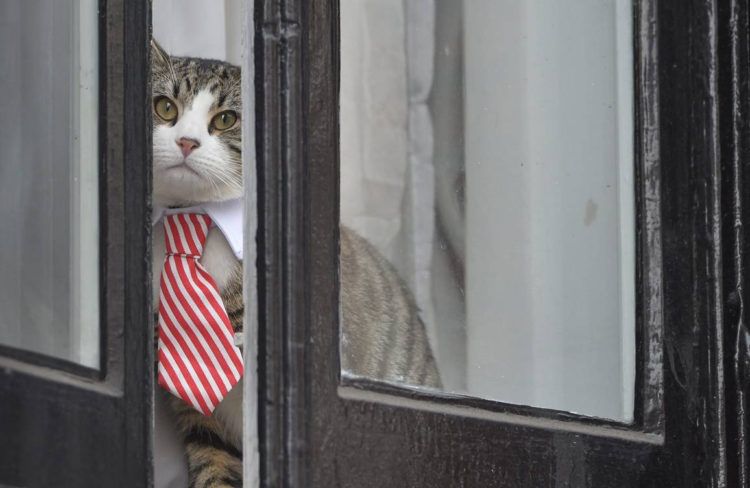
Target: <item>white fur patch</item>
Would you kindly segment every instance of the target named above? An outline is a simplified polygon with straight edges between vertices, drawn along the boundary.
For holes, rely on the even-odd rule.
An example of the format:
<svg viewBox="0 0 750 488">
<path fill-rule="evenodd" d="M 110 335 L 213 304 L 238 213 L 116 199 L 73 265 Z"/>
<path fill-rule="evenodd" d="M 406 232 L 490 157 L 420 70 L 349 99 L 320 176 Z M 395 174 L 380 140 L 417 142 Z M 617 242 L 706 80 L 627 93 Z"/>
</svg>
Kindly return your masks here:
<svg viewBox="0 0 750 488">
<path fill-rule="evenodd" d="M 242 193 L 241 182 L 236 178 L 228 177 L 230 153 L 215 134 L 210 134 L 208 129 L 211 117 L 210 110 L 216 98 L 205 88 L 194 97 L 189 107 L 183 107 L 174 126 L 166 124 L 156 124 L 153 133 L 153 143 L 154 201 L 161 206 L 179 205 L 192 202 L 221 201 L 240 197 Z M 182 138 L 195 139 L 200 145 L 185 158 L 177 142 Z"/>
<path fill-rule="evenodd" d="M 243 421 L 242 409 L 243 387 L 244 381 L 241 379 L 227 394 L 220 404 L 215 408 L 214 414 L 224 428 L 224 432 L 225 438 L 239 450 L 242 451 L 242 443 Z M 247 375 L 247 367 L 245 373 Z"/>
</svg>

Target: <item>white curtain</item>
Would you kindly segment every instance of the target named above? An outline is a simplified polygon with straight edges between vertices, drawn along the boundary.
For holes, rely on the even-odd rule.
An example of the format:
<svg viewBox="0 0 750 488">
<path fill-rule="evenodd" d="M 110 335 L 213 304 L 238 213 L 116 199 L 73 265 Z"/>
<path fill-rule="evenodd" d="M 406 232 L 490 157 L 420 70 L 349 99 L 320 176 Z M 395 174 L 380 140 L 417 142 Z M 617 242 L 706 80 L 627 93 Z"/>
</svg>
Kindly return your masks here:
<svg viewBox="0 0 750 488">
<path fill-rule="evenodd" d="M 461 191 L 463 162 L 460 82 L 461 78 L 461 2 L 450 0 L 348 0 L 341 3 L 341 91 L 340 96 L 341 220 L 376 246 L 394 265 L 413 293 L 427 329 L 445 389 L 462 392 L 465 388 L 465 316 L 461 287 L 463 263 L 463 215 L 457 193 Z"/>
<path fill-rule="evenodd" d="M 224 60 L 234 64 L 240 64 L 242 49 L 242 0 L 154 0 L 152 10 L 153 36 L 170 55 L 197 57 Z"/>
<path fill-rule="evenodd" d="M 97 367 L 99 356 L 98 276 L 97 121 L 97 10 L 94 0 L 7 0 L 0 3 L 0 115 L 0 133 L 3 137 L 3 149 L 0 153 L 0 221 L 4 224 L 0 235 L 0 343 Z"/>
</svg>

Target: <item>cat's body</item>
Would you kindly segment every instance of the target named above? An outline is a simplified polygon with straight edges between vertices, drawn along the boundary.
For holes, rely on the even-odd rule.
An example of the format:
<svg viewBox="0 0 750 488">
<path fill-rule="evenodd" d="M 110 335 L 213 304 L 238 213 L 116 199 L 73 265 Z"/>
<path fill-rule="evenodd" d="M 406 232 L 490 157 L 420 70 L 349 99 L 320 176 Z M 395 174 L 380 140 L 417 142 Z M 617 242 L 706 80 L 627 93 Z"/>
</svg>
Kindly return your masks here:
<svg viewBox="0 0 750 488">
<path fill-rule="evenodd" d="M 341 365 L 344 372 L 355 376 L 440 389 L 440 377 L 432 354 L 428 337 L 412 295 L 391 264 L 368 241 L 341 225 L 340 238 L 340 273 L 342 330 L 341 345 Z"/>
<path fill-rule="evenodd" d="M 208 202 L 224 201 L 242 196 L 241 149 L 239 116 L 241 109 L 239 68 L 222 62 L 185 58 L 171 58 L 154 43 L 152 53 L 152 82 L 154 97 L 154 204 L 165 207 L 188 207 Z M 342 367 L 350 374 L 399 383 L 439 387 L 440 381 L 427 336 L 412 297 L 392 266 L 367 242 L 348 229 L 341 227 Z M 184 440 L 191 488 L 242 487 L 242 380 L 227 395 L 210 417 L 203 415 L 176 397 L 169 396 L 174 420 Z M 241 331 L 244 308 L 242 296 L 242 264 L 220 230 L 214 226 L 209 232 L 200 262 L 215 280 L 235 332 Z M 158 306 L 158 290 L 165 249 L 163 227 L 156 225 L 153 235 L 153 267 L 154 311 Z"/>
<path fill-rule="evenodd" d="M 242 331 L 242 265 L 219 228 L 213 227 L 209 231 L 203 250 L 202 257 L 199 261 L 202 265 L 215 280 L 235 331 Z M 242 381 L 227 393 L 227 395 L 211 416 L 218 422 L 222 433 L 221 437 L 241 452 L 242 440 L 242 413 L 241 409 Z M 154 310 L 157 310 L 159 297 L 160 271 L 163 265 L 165 253 L 164 228 L 157 224 L 152 235 L 152 267 L 154 271 L 152 285 Z M 172 402 L 182 402 L 176 397 Z M 183 431 L 187 426 L 180 426 Z M 200 413 L 194 412 L 201 417 Z"/>
</svg>

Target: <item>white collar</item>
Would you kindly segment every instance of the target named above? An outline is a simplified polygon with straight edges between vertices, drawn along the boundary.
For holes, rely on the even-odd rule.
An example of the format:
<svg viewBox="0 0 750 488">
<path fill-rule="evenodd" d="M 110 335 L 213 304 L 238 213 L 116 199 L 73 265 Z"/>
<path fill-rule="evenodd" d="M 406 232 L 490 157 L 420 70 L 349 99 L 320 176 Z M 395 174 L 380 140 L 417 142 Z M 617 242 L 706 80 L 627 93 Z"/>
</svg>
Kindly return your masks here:
<svg viewBox="0 0 750 488">
<path fill-rule="evenodd" d="M 154 207 L 152 213 L 152 225 L 156 225 L 162 218 L 165 214 L 188 213 L 192 212 L 209 214 L 213 222 L 222 232 L 237 258 L 241 260 L 243 255 L 243 251 L 244 203 L 242 198 L 229 200 L 220 202 L 209 202 L 190 207 L 172 208 Z"/>
</svg>

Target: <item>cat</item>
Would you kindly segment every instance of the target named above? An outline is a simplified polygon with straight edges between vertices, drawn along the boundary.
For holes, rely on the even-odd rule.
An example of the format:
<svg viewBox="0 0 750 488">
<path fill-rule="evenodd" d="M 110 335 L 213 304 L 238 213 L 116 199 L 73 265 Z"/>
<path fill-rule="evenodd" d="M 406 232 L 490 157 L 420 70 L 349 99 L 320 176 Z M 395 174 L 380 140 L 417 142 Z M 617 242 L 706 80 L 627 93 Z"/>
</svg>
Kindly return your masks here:
<svg viewBox="0 0 750 488">
<path fill-rule="evenodd" d="M 375 247 L 343 224 L 340 228 L 340 278 L 341 340 L 340 351 L 342 372 L 346 375 L 409 385 L 440 389 L 441 381 L 426 331 L 415 302 L 406 285 L 393 267 Z"/>
<path fill-rule="evenodd" d="M 242 194 L 241 130 L 240 118 L 242 111 L 240 68 L 222 61 L 170 56 L 157 43 L 151 42 L 153 104 L 153 204 L 162 207 L 184 207 L 239 198 Z M 342 366 L 346 374 L 391 382 L 440 388 L 440 378 L 425 329 L 411 294 L 392 266 L 365 240 L 346 227 L 340 226 L 341 255 L 342 347 Z M 227 395 L 211 416 L 204 416 L 177 397 L 168 395 L 175 422 L 184 442 L 190 488 L 242 487 L 242 384 L 241 380 Z M 220 230 L 214 227 L 209 232 L 200 262 L 215 279 L 235 332 L 241 332 L 244 309 L 242 294 L 242 263 L 235 255 Z M 153 305 L 157 309 L 160 277 L 165 250 L 163 227 L 156 224 L 153 234 Z M 215 118 L 222 114 L 229 114 L 217 124 Z"/>
</svg>

